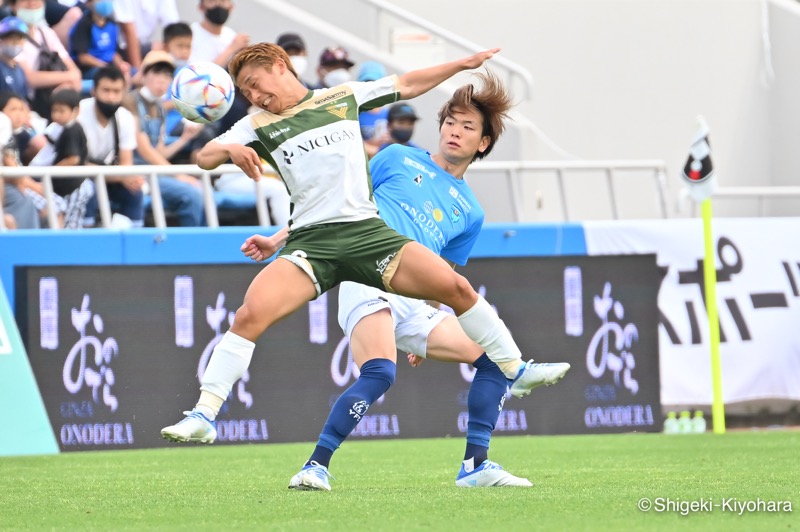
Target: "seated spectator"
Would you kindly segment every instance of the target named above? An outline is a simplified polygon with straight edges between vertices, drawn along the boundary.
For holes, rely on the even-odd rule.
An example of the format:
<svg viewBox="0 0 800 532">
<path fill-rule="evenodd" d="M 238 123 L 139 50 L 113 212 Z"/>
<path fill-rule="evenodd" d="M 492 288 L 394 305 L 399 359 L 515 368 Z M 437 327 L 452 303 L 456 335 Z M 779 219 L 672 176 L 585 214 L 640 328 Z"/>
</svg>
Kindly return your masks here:
<svg viewBox="0 0 800 532">
<path fill-rule="evenodd" d="M 28 26 L 21 19 L 11 16 L 0 21 L 0 92 L 10 91 L 24 98 L 28 98 L 28 85 L 24 72 L 15 59 L 22 51 L 27 40 Z"/>
<path fill-rule="evenodd" d="M 390 141 L 387 126 L 388 106 L 382 106 L 377 108 L 372 109 L 359 113 L 359 122 L 366 153 L 369 158 L 375 155 L 382 145 Z M 382 64 L 375 61 L 369 61 L 364 63 L 360 66 L 357 81 L 361 82 L 374 81 L 382 78 L 386 76 L 386 71 Z"/>
<path fill-rule="evenodd" d="M 137 124 L 137 148 L 134 155 L 135 164 L 170 165 L 169 158 L 191 139 L 183 137 L 169 146 L 164 143 L 165 129 L 165 114 L 162 101 L 171 83 L 174 72 L 174 62 L 171 55 L 164 51 L 150 51 L 142 61 L 143 87 L 132 92 L 126 97 L 125 106 L 133 115 Z M 205 224 L 202 188 L 199 179 L 190 175 L 178 174 L 173 176 L 158 176 L 158 183 L 165 208 L 176 213 L 182 226 L 199 226 Z M 199 132 L 199 128 L 192 130 L 186 127 L 185 132 Z"/>
<path fill-rule="evenodd" d="M 212 61 L 226 69 L 233 55 L 250 44 L 249 35 L 237 32 L 225 24 L 234 6 L 232 0 L 200 0 L 199 8 L 203 15 L 203 21 L 191 23 L 191 27 L 194 37 L 192 43 L 192 51 L 190 61 Z"/>
<path fill-rule="evenodd" d="M 79 109 L 80 95 L 71 89 L 64 89 L 54 93 L 52 97 L 52 122 L 45 134 L 49 145 L 39 152 L 32 162 L 30 166 L 77 166 L 84 165 L 88 156 L 87 140 L 82 127 L 77 121 Z M 94 193 L 94 186 L 91 180 L 84 177 L 72 178 L 53 178 L 53 192 L 63 198 L 62 227 L 69 229 L 81 229 L 87 205 Z"/>
<path fill-rule="evenodd" d="M 203 15 L 203 20 L 191 24 L 193 35 L 190 62 L 203 61 L 211 61 L 225 68 L 235 53 L 249 45 L 250 41 L 249 35 L 237 32 L 225 24 L 234 6 L 233 0 L 200 0 L 199 8 Z M 236 88 L 234 102 L 227 114 L 214 124 L 216 134 L 226 131 L 236 122 L 246 115 L 250 104 Z"/>
<path fill-rule="evenodd" d="M 87 165 L 115 166 L 132 166 L 134 162 L 133 153 L 136 148 L 137 131 L 134 117 L 127 109 L 121 108 L 127 89 L 123 72 L 112 66 L 99 68 L 93 77 L 92 97 L 82 100 L 79 105 L 78 121 L 83 128 L 88 144 Z M 127 217 L 133 227 L 143 227 L 144 219 L 143 187 L 145 180 L 140 174 L 130 176 L 106 177 L 108 195 L 112 210 Z M 96 196 L 88 204 L 84 225 L 94 226 L 97 205 Z"/>
<path fill-rule="evenodd" d="M 303 78 L 308 66 L 308 56 L 305 42 L 298 34 L 292 33 L 285 33 L 278 36 L 275 43 L 282 48 L 288 55 L 299 80 L 307 87 L 312 86 Z"/>
<path fill-rule="evenodd" d="M 283 227 L 288 224 L 290 217 L 290 197 L 284 183 L 263 158 L 261 171 L 262 178 L 260 181 L 262 194 L 261 201 L 266 201 L 271 225 Z M 242 196 L 255 197 L 258 188 L 255 182 L 242 172 L 221 174 L 219 178 L 215 183 L 215 187 L 218 191 Z"/>
<path fill-rule="evenodd" d="M 392 105 L 389 109 L 387 117 L 387 124 L 390 141 L 380 147 L 381 150 L 392 144 L 400 144 L 406 146 L 422 149 L 422 148 L 410 140 L 414 132 L 415 124 L 418 118 L 413 107 L 405 102 L 400 102 Z"/>
<path fill-rule="evenodd" d="M 323 50 L 320 56 L 317 70 L 318 78 L 318 84 L 312 88 L 316 89 L 333 87 L 352 80 L 351 70 L 355 63 L 350 60 L 348 51 L 341 47 L 330 47 Z"/>
<path fill-rule="evenodd" d="M 168 158 L 172 164 L 196 163 L 196 154 L 204 145 L 217 136 L 217 127 L 213 124 L 200 125 L 186 120 L 175 108 L 168 94 L 163 100 L 163 107 L 166 113 L 166 132 L 165 143 L 170 146 L 177 141 L 176 148 Z M 176 71 L 187 64 L 191 53 L 192 40 L 193 34 L 190 26 L 182 21 L 166 26 L 163 31 L 164 50 L 171 55 L 174 61 Z"/>
<path fill-rule="evenodd" d="M 31 178 L 18 178 L 0 177 L 0 183 L 2 190 L 0 194 L 4 215 L 4 222 L 7 227 L 22 229 L 36 229 L 40 227 L 39 216 L 32 199 L 24 193 L 23 180 Z M 10 118 L 0 111 L 0 166 L 19 166 L 15 142 L 12 133 L 13 128 Z M 10 98 L 19 98 L 12 94 Z"/>
<path fill-rule="evenodd" d="M 74 1 L 70 3 L 65 1 L 53 0 L 46 0 L 45 7 L 45 20 L 48 26 L 52 28 L 66 49 L 69 47 L 69 36 L 72 29 L 77 22 L 83 15 L 83 10 L 80 2 Z"/>
<path fill-rule="evenodd" d="M 49 120 L 50 106 L 50 96 L 54 89 L 70 88 L 79 92 L 81 85 L 81 75 L 79 70 L 54 31 L 46 25 L 44 17 L 44 0 L 8 0 L 14 14 L 28 26 L 28 39 L 24 45 L 22 53 L 17 56 L 16 60 L 24 72 L 29 86 L 28 96 L 32 110 Z"/>
<path fill-rule="evenodd" d="M 130 65 L 124 60 L 119 52 L 119 29 L 117 23 L 111 18 L 114 12 L 114 4 L 109 0 L 87 0 L 87 11 L 75 26 L 70 35 L 70 51 L 81 72 L 84 79 L 92 79 L 94 72 L 99 68 L 112 64 L 122 71 L 126 77 L 130 77 Z"/>
<path fill-rule="evenodd" d="M 165 26 L 179 21 L 180 17 L 177 9 L 176 0 L 114 0 L 114 7 L 115 19 L 124 29 L 124 33 L 127 51 L 131 51 L 131 44 L 138 47 L 137 56 L 142 59 L 150 50 L 162 49 L 162 44 L 159 38 L 153 38 L 156 30 Z M 140 69 L 142 63 L 137 61 L 136 66 Z"/>
</svg>

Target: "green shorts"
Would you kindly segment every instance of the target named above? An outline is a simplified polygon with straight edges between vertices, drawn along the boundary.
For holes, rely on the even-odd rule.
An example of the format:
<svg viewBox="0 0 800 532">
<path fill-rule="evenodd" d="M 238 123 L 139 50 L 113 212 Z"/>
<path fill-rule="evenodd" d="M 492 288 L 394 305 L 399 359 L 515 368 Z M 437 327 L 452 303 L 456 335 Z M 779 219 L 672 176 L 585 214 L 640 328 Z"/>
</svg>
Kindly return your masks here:
<svg viewBox="0 0 800 532">
<path fill-rule="evenodd" d="M 311 225 L 291 232 L 284 247 L 279 253 L 278 257 L 290 260 L 307 273 L 315 284 L 318 296 L 344 281 L 353 281 L 384 290 L 390 291 L 389 283 L 399 263 L 401 248 L 412 240 L 389 228 L 381 218 L 371 218 L 361 221 Z"/>
</svg>

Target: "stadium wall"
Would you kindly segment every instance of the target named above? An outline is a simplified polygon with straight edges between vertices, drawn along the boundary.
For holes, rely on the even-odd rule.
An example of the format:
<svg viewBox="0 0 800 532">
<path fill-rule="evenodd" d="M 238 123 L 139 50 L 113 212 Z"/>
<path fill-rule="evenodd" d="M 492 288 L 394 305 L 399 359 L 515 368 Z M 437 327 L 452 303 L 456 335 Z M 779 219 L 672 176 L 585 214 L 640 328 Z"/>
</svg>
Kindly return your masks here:
<svg viewBox="0 0 800 532">
<path fill-rule="evenodd" d="M 0 332 L 0 400 L 21 408 L 0 410 L 0 455 L 163 445 L 157 431 L 193 402 L 204 361 L 230 320 L 259 266 L 243 258 L 238 246 L 255 228 L 223 228 L 213 231 L 192 229 L 64 232 L 22 231 L 0 234 L 0 277 L 9 301 L 0 298 L 4 326 Z M 497 432 L 539 434 L 659 430 L 662 407 L 707 409 L 711 399 L 706 319 L 700 270 L 703 251 L 700 220 L 628 222 L 589 222 L 579 225 L 490 225 L 483 230 L 470 263 L 461 270 L 498 310 L 526 354 L 541 360 L 566 360 L 574 367 L 559 387 L 537 391 L 535 406 L 509 400 Z M 787 411 L 800 405 L 800 329 L 800 246 L 780 236 L 800 233 L 800 218 L 785 219 L 725 219 L 714 222 L 723 360 L 723 394 L 728 412 Z M 335 290 L 279 324 L 260 341 L 249 377 L 236 390 L 223 419 L 224 442 L 312 440 L 327 406 L 356 375 L 336 320 Z M 470 376 L 469 368 L 429 363 L 417 372 L 400 363 L 398 382 L 383 404 L 375 406 L 359 437 L 422 437 L 463 433 L 464 407 Z M 298 366 L 311 387 L 297 394 Z"/>
</svg>

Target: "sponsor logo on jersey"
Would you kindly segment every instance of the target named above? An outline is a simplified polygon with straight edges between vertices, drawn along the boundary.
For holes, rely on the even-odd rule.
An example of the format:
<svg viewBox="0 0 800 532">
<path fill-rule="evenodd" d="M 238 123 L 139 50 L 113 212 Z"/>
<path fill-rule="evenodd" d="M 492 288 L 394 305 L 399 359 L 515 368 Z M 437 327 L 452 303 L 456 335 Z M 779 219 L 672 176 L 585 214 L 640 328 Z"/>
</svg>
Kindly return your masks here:
<svg viewBox="0 0 800 532">
<path fill-rule="evenodd" d="M 453 224 L 457 223 L 460 219 L 462 214 L 460 209 L 459 208 L 459 207 L 454 204 L 451 207 L 450 219 Z"/>
<path fill-rule="evenodd" d="M 348 105 L 345 101 L 341 103 L 327 107 L 326 111 L 340 118 L 345 120 L 348 107 Z"/>
<path fill-rule="evenodd" d="M 337 99 L 346 95 L 348 93 L 345 91 L 341 91 L 334 93 L 314 101 L 314 105 L 320 105 L 331 101 Z"/>
<path fill-rule="evenodd" d="M 457 200 L 458 204 L 460 205 L 464 212 L 469 213 L 471 212 L 472 208 L 470 204 L 464 198 L 455 187 L 450 187 L 449 192 L 450 195 Z"/>
<path fill-rule="evenodd" d="M 392 259 L 396 256 L 396 252 L 389 255 L 380 261 L 376 261 L 376 267 L 377 265 L 376 272 L 377 270 L 382 276 L 390 263 Z"/>
<path fill-rule="evenodd" d="M 408 157 L 404 157 L 403 164 L 414 168 L 428 175 L 431 179 L 435 178 L 436 174 L 435 172 L 430 170 L 422 164 Z"/>
<path fill-rule="evenodd" d="M 421 187 L 423 178 L 422 174 L 418 174 L 413 180 L 413 181 L 416 185 Z"/>
<path fill-rule="evenodd" d="M 291 128 L 287 127 L 283 128 L 281 128 L 277 130 L 273 131 L 269 134 L 269 139 L 273 139 L 285 133 L 289 132 Z"/>
<path fill-rule="evenodd" d="M 287 165 L 292 164 L 294 157 L 300 157 L 315 150 L 315 149 L 333 145 L 345 141 L 357 139 L 351 131 L 344 129 L 340 131 L 336 131 L 311 139 L 305 141 L 299 144 L 295 145 L 294 149 L 283 149 L 284 160 Z"/>
</svg>

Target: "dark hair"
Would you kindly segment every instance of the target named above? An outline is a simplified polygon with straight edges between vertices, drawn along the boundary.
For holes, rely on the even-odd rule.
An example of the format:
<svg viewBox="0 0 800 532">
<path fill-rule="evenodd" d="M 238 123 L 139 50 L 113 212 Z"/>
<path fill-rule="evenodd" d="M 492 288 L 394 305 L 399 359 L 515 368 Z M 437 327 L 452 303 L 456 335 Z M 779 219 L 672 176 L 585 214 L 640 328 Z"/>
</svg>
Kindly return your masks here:
<svg viewBox="0 0 800 532">
<path fill-rule="evenodd" d="M 163 29 L 163 41 L 165 45 L 175 38 L 182 37 L 192 37 L 193 34 L 190 25 L 184 22 L 177 22 L 166 25 Z"/>
<path fill-rule="evenodd" d="M 482 159 L 490 153 L 494 145 L 503 132 L 505 127 L 504 122 L 512 105 L 511 97 L 500 81 L 494 74 L 487 70 L 485 74 L 481 73 L 474 74 L 482 80 L 482 88 L 478 92 L 472 84 L 463 86 L 456 90 L 451 99 L 446 102 L 438 114 L 440 128 L 447 117 L 451 116 L 456 112 L 474 108 L 483 118 L 483 127 L 482 136 L 487 136 L 491 139 L 485 151 L 476 153 L 474 159 Z"/>
<path fill-rule="evenodd" d="M 79 108 L 79 103 L 81 99 L 79 93 L 72 89 L 63 89 L 52 93 L 51 98 L 51 106 L 58 104 L 68 106 L 73 109 Z"/>
<path fill-rule="evenodd" d="M 93 78 L 93 82 L 95 87 L 97 87 L 102 79 L 108 79 L 112 81 L 125 80 L 123 73 L 116 67 L 112 66 L 106 66 L 100 68 L 94 73 Z"/>
<path fill-rule="evenodd" d="M 10 91 L 4 91 L 0 93 L 0 110 L 4 109 L 7 105 L 12 99 L 18 99 L 22 101 L 26 101 L 25 98 L 14 92 Z"/>
</svg>

